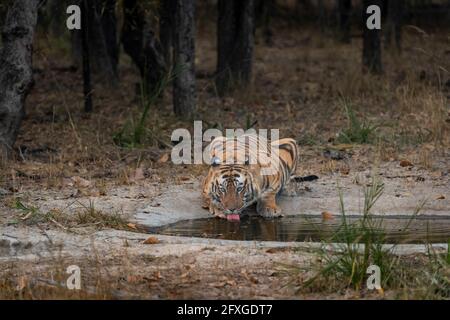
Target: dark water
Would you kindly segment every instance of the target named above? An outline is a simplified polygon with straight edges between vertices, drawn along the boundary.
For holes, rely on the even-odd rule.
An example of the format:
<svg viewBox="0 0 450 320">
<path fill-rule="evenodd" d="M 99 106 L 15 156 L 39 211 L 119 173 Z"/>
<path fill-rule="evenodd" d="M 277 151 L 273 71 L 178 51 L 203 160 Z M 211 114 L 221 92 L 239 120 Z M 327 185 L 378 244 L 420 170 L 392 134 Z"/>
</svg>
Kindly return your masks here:
<svg viewBox="0 0 450 320">
<path fill-rule="evenodd" d="M 288 216 L 274 220 L 267 220 L 257 217 L 243 217 L 240 222 L 231 222 L 221 219 L 212 218 L 189 220 L 182 221 L 158 228 L 147 228 L 148 232 L 167 235 L 234 240 L 261 241 L 321 241 L 344 242 L 348 240 L 352 242 L 362 242 L 361 235 L 368 233 L 361 230 L 361 218 L 347 218 L 345 226 L 342 219 L 336 218 L 325 220 L 316 217 L 298 216 Z M 366 223 L 371 231 L 370 236 L 377 239 L 382 239 L 387 243 L 447 243 L 450 238 L 450 218 L 415 218 L 386 217 L 382 218 L 373 218 Z"/>
</svg>

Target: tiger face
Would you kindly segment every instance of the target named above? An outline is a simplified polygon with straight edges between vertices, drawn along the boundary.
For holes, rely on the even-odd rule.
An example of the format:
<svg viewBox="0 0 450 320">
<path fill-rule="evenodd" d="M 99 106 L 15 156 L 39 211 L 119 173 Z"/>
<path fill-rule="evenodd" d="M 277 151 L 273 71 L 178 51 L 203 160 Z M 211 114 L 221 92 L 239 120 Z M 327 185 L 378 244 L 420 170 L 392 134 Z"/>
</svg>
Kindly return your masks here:
<svg viewBox="0 0 450 320">
<path fill-rule="evenodd" d="M 251 173 L 247 170 L 247 166 L 243 165 L 221 165 L 213 168 L 213 177 L 212 182 L 210 185 L 209 195 L 213 205 L 221 211 L 228 220 L 240 220 L 240 217 L 243 211 L 257 200 L 257 192 L 254 188 L 253 178 Z"/>
</svg>

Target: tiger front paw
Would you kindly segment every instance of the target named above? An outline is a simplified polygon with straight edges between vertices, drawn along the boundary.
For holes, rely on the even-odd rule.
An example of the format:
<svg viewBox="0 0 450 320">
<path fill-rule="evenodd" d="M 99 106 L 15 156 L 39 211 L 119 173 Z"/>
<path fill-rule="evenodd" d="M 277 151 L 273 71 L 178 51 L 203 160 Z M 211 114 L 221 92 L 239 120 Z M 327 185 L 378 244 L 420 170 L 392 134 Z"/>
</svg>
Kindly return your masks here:
<svg viewBox="0 0 450 320">
<path fill-rule="evenodd" d="M 257 211 L 259 215 L 267 219 L 269 219 L 281 217 L 283 216 L 281 208 L 275 205 L 273 206 L 268 206 L 260 205 L 262 206 L 258 206 Z"/>
<path fill-rule="evenodd" d="M 211 202 L 209 198 L 207 197 L 203 197 L 202 202 L 202 208 L 207 209 L 209 209 L 211 205 Z"/>
<path fill-rule="evenodd" d="M 213 205 L 210 205 L 209 210 L 210 213 L 216 217 L 226 219 L 226 217 L 222 210 L 221 210 Z"/>
</svg>

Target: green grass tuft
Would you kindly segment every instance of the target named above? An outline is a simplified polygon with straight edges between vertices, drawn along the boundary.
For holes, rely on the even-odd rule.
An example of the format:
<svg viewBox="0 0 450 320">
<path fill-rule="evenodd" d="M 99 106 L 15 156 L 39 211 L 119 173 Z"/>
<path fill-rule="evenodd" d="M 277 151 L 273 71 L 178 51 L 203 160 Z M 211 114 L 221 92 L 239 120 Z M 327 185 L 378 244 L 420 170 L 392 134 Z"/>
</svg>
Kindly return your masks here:
<svg viewBox="0 0 450 320">
<path fill-rule="evenodd" d="M 348 143 L 365 144 L 372 143 L 376 137 L 376 133 L 378 126 L 372 124 L 365 119 L 361 121 L 356 115 L 350 103 L 345 100 L 342 101 L 345 114 L 347 118 L 348 124 L 347 128 L 338 133 L 337 140 L 340 143 Z"/>
</svg>

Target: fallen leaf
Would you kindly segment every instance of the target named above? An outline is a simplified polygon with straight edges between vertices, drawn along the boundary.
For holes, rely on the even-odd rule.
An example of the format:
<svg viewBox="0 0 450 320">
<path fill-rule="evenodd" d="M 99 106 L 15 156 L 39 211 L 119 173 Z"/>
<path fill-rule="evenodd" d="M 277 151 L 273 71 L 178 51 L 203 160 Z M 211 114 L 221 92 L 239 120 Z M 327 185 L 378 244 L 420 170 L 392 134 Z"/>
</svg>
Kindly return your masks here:
<svg viewBox="0 0 450 320">
<path fill-rule="evenodd" d="M 22 291 L 24 289 L 28 286 L 28 278 L 25 276 L 21 276 L 20 278 L 19 276 L 17 287 L 16 285 L 16 290 L 18 291 Z"/>
<path fill-rule="evenodd" d="M 442 200 L 446 198 L 444 195 L 439 195 L 434 199 L 437 200 Z"/>
<path fill-rule="evenodd" d="M 90 181 L 78 176 L 73 176 L 75 177 L 71 177 L 71 179 L 76 186 L 78 187 L 85 188 L 90 186 L 91 184 L 91 182 Z"/>
<path fill-rule="evenodd" d="M 32 215 L 32 211 L 31 211 L 29 212 L 28 212 L 25 216 L 20 219 L 24 221 L 26 220 Z"/>
<path fill-rule="evenodd" d="M 127 282 L 133 284 L 139 283 L 139 282 L 143 280 L 144 279 L 140 276 L 132 275 L 128 275 L 127 278 Z"/>
<path fill-rule="evenodd" d="M 129 228 L 137 230 L 136 224 L 132 223 L 128 223 L 127 225 Z"/>
<path fill-rule="evenodd" d="M 90 193 L 89 191 L 89 195 L 92 197 L 100 197 L 101 193 L 100 195 L 100 192 L 96 189 L 93 190 L 92 189 Z"/>
<path fill-rule="evenodd" d="M 285 252 L 290 250 L 290 248 L 284 247 L 273 247 L 275 248 L 270 248 L 265 251 L 268 253 L 272 253 Z"/>
<path fill-rule="evenodd" d="M 140 167 L 136 169 L 133 175 L 132 180 L 137 181 L 146 179 L 145 178 L 144 172 L 143 168 Z"/>
<path fill-rule="evenodd" d="M 146 239 L 143 243 L 144 244 L 157 244 L 161 242 L 155 237 L 151 236 L 150 237 Z"/>
<path fill-rule="evenodd" d="M 169 153 L 167 153 L 163 154 L 158 160 L 158 163 L 166 163 L 170 158 L 170 157 Z"/>
<path fill-rule="evenodd" d="M 160 271 L 156 271 L 149 277 L 143 277 L 143 280 L 145 280 L 149 282 L 152 282 L 157 281 L 163 278 L 161 275 Z"/>
<path fill-rule="evenodd" d="M 235 280 L 227 280 L 226 283 L 227 284 L 231 286 L 236 286 L 236 284 L 237 284 Z"/>
<path fill-rule="evenodd" d="M 411 167 L 413 166 L 412 162 L 411 162 L 408 160 L 401 160 L 400 162 L 400 166 L 403 167 Z"/>
<path fill-rule="evenodd" d="M 334 215 L 330 212 L 329 211 L 325 211 L 323 212 L 322 213 L 322 218 L 323 220 L 327 220 L 334 219 Z"/>
</svg>

